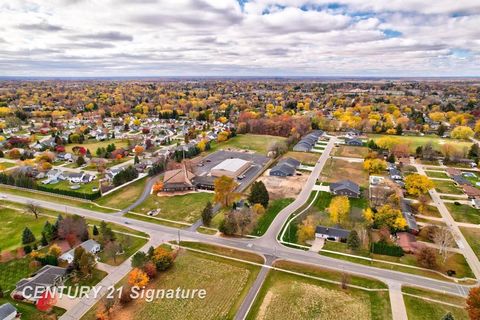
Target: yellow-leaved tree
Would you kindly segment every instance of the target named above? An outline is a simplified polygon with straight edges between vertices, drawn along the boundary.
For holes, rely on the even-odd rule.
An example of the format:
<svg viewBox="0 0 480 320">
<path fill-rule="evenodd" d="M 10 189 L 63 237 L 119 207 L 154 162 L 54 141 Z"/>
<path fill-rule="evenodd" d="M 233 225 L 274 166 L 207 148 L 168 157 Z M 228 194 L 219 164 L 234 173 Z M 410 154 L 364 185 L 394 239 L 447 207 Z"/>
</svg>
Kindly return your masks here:
<svg viewBox="0 0 480 320">
<path fill-rule="evenodd" d="M 148 275 L 145 272 L 138 268 L 134 268 L 130 273 L 128 279 L 128 283 L 133 287 L 143 287 L 147 285 L 149 281 Z"/>
<path fill-rule="evenodd" d="M 430 189 L 434 188 L 434 183 L 426 176 L 418 174 L 410 174 L 412 175 L 408 175 L 405 179 L 405 187 L 408 194 L 414 196 L 419 196 L 423 194 L 426 194 Z"/>
<path fill-rule="evenodd" d="M 214 197 L 214 201 L 221 204 L 224 207 L 228 207 L 233 204 L 233 203 L 239 196 L 239 194 L 234 192 L 234 191 L 238 184 L 236 183 L 234 179 L 226 176 L 222 176 L 214 180 L 214 190 L 215 192 Z"/>
<path fill-rule="evenodd" d="M 457 139 L 468 139 L 474 136 L 474 132 L 471 127 L 465 126 L 458 126 L 454 128 L 451 133 L 451 137 Z"/>
<path fill-rule="evenodd" d="M 332 199 L 328 208 L 328 211 L 330 216 L 330 220 L 334 223 L 344 223 L 347 219 L 350 212 L 350 203 L 348 197 L 344 196 L 337 196 Z"/>
<path fill-rule="evenodd" d="M 315 235 L 316 222 L 313 216 L 306 216 L 308 217 L 301 222 L 303 223 L 299 225 L 297 231 L 297 239 L 299 243 L 304 244 L 308 240 L 310 240 L 314 239 Z"/>
<path fill-rule="evenodd" d="M 365 159 L 363 165 L 364 169 L 370 173 L 370 174 L 375 173 L 380 173 L 386 170 L 387 166 L 387 164 L 385 160 L 379 159 Z"/>
</svg>

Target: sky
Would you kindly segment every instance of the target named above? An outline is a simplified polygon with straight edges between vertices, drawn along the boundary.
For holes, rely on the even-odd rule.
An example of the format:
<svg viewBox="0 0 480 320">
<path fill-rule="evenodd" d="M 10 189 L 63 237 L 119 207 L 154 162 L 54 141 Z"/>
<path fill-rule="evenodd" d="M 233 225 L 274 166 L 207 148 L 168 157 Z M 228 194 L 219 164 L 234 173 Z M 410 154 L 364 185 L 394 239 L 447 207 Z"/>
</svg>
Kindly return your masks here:
<svg viewBox="0 0 480 320">
<path fill-rule="evenodd" d="M 308 1 L 296 0 L 271 1 L 267 0 L 12 0 L 0 0 L 0 76 L 76 77 L 137 76 L 383 76 L 391 77 L 440 76 L 480 76 L 480 0 L 341 0 L 337 1 L 315 0 Z"/>
</svg>

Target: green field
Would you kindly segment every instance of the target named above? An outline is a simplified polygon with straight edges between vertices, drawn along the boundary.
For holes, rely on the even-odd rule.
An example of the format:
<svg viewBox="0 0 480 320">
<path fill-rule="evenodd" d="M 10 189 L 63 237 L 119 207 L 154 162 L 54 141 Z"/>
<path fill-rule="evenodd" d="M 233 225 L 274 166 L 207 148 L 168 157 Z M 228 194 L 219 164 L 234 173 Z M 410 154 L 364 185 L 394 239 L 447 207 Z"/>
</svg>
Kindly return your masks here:
<svg viewBox="0 0 480 320">
<path fill-rule="evenodd" d="M 425 172 L 428 177 L 435 178 L 449 178 L 449 177 L 446 172 L 429 171 L 425 171 Z"/>
<path fill-rule="evenodd" d="M 480 210 L 472 207 L 468 205 L 460 204 L 462 205 L 456 205 L 452 203 L 447 203 L 445 204 L 455 221 L 476 224 L 480 224 Z"/>
<path fill-rule="evenodd" d="M 94 193 L 96 193 L 91 190 L 94 188 L 99 188 L 99 184 L 98 180 L 95 180 L 89 183 L 82 183 L 77 185 L 81 187 L 75 190 L 71 189 L 72 184 L 69 181 L 65 180 L 54 184 L 44 184 L 40 182 L 38 184 L 47 189 L 52 190 L 53 193 L 55 189 L 56 190 L 63 190 L 72 191 L 76 192 L 80 194 L 85 194 L 89 195 Z"/>
<path fill-rule="evenodd" d="M 470 228 L 460 227 L 462 233 L 473 250 L 479 259 L 480 259 L 480 240 L 479 242 L 480 236 L 480 229 L 474 228 Z"/>
<path fill-rule="evenodd" d="M 97 148 L 101 147 L 105 147 L 105 148 L 110 144 L 114 143 L 117 149 L 120 148 L 124 148 L 128 146 L 128 144 L 127 140 L 114 139 L 110 139 L 112 140 L 104 141 L 89 140 L 81 144 L 70 144 L 65 147 L 65 151 L 68 152 L 72 152 L 72 148 L 76 146 L 83 147 L 90 150 L 90 151 L 94 156 L 97 149 Z"/>
<path fill-rule="evenodd" d="M 440 320 L 447 312 L 451 312 L 455 320 L 469 320 L 467 312 L 463 308 L 464 303 L 465 305 L 464 299 L 454 296 L 443 295 L 438 293 L 407 287 L 403 287 L 402 292 L 424 297 L 452 304 L 458 305 L 458 308 L 440 303 L 424 300 L 420 298 L 404 295 L 404 300 L 407 311 L 408 320 Z"/>
<path fill-rule="evenodd" d="M 337 319 L 360 319 L 391 319 L 391 312 L 388 291 L 366 291 L 359 289 L 341 289 L 340 285 L 328 283 L 320 280 L 308 278 L 298 275 L 291 274 L 280 271 L 272 270 L 267 277 L 246 319 L 320 319 L 324 320 Z M 341 276 L 341 272 L 331 272 L 316 268 L 298 265 L 281 261 L 274 266 L 313 276 L 339 281 Z M 347 282 L 370 288 L 384 288 L 384 284 L 371 280 L 350 276 Z"/>
<path fill-rule="evenodd" d="M 67 279 L 64 284 L 67 287 L 71 287 L 71 289 L 67 289 L 66 287 L 64 292 L 65 294 L 69 294 L 73 296 L 79 292 L 73 287 L 78 286 L 84 286 L 93 287 L 98 284 L 101 280 L 107 276 L 107 273 L 103 271 L 98 269 L 94 269 L 91 275 L 87 277 L 83 278 L 79 278 L 71 277 Z"/>
<path fill-rule="evenodd" d="M 271 201 L 270 202 L 269 206 L 264 214 L 258 219 L 257 224 L 255 228 L 251 234 L 256 236 L 260 236 L 264 234 L 267 230 L 270 225 L 280 211 L 295 200 L 287 197 L 286 199 L 279 199 Z"/>
<path fill-rule="evenodd" d="M 451 144 L 457 148 L 457 149 L 462 150 L 465 148 L 469 148 L 473 144 L 468 141 L 453 139 L 447 139 L 439 137 L 435 135 L 423 136 L 411 136 L 407 135 L 403 136 L 397 136 L 377 134 L 368 134 L 369 139 L 373 139 L 375 141 L 380 138 L 386 136 L 393 137 L 399 139 L 400 143 L 403 144 L 409 145 L 410 149 L 410 152 L 414 153 L 417 147 L 426 145 L 427 143 L 431 143 L 433 148 L 437 150 L 441 151 L 443 144 Z"/>
<path fill-rule="evenodd" d="M 208 201 L 213 201 L 213 194 L 205 192 L 198 192 L 184 195 L 166 196 L 158 196 L 154 194 L 149 196 L 144 202 L 134 209 L 134 212 L 145 214 L 147 214 L 150 210 L 160 208 L 160 213 L 155 217 L 178 221 L 192 223 L 196 222 L 201 217 L 201 213 Z"/>
<path fill-rule="evenodd" d="M 212 143 L 211 148 L 209 152 L 213 152 L 222 149 L 232 148 L 237 149 L 248 150 L 257 152 L 266 155 L 268 151 L 267 150 L 270 143 L 278 141 L 285 141 L 287 138 L 282 137 L 266 135 L 246 134 L 240 134 L 232 138 L 227 141 L 219 143 L 215 142 Z"/>
<path fill-rule="evenodd" d="M 10 251 L 22 246 L 22 233 L 25 227 L 29 227 L 39 241 L 41 237 L 41 232 L 46 221 L 48 220 L 52 222 L 55 219 L 42 216 L 40 216 L 37 220 L 33 214 L 25 213 L 23 211 L 2 207 L 0 207 L 0 218 L 2 222 L 0 229 L 0 252 L 6 250 Z"/>
<path fill-rule="evenodd" d="M 432 181 L 434 182 L 435 188 L 439 193 L 450 194 L 463 194 L 463 191 L 458 187 L 456 185 L 453 181 L 433 180 Z"/>
<path fill-rule="evenodd" d="M 10 291 L 14 289 L 17 282 L 23 278 L 29 277 L 33 273 L 37 270 L 35 269 L 31 269 L 28 264 L 32 261 L 28 258 L 19 258 L 21 259 L 16 259 L 6 262 L 0 263 L 0 285 L 4 291 Z"/>
<path fill-rule="evenodd" d="M 112 208 L 120 209 L 124 209 L 135 202 L 140 196 L 145 188 L 146 184 L 148 178 L 145 177 L 119 189 L 94 201 L 96 203 L 100 205 Z"/>
<path fill-rule="evenodd" d="M 179 287 L 189 289 L 205 289 L 207 293 L 205 299 L 156 299 L 149 303 L 142 299 L 134 301 L 126 308 L 117 311 L 112 315 L 121 319 L 168 319 L 172 320 L 179 319 L 185 320 L 210 319 L 233 319 L 242 301 L 256 277 L 260 268 L 252 265 L 219 257 L 187 251 L 182 251 L 177 257 L 172 268 L 158 276 L 147 288 L 164 289 L 175 289 Z M 95 307 L 81 319 L 95 319 Z"/>
<path fill-rule="evenodd" d="M 16 166 L 16 164 L 10 162 L 4 161 L 0 161 L 0 168 L 6 169 Z"/>
</svg>

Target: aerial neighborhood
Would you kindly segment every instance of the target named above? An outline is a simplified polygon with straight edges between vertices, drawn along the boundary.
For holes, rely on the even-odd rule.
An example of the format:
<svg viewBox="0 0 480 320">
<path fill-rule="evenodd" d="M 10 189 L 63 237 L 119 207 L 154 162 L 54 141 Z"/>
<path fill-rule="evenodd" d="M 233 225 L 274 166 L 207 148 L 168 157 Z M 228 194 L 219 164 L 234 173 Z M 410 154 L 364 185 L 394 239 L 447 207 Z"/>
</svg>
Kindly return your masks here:
<svg viewBox="0 0 480 320">
<path fill-rule="evenodd" d="M 143 319 L 147 317 L 179 319 L 176 313 L 182 309 L 182 319 L 331 319 L 406 319 L 462 319 L 480 319 L 471 316 L 478 308 L 480 269 L 480 171 L 477 167 L 480 155 L 480 88 L 476 80 L 423 82 L 386 80 L 332 82 L 308 80 L 124 81 L 53 80 L 38 82 L 0 81 L 0 216 L 3 226 L 0 235 L 0 319 Z M 206 289 L 206 299 L 155 299 L 148 304 L 134 295 L 137 289 L 190 288 Z M 107 287 L 122 288 L 117 297 L 107 297 Z M 84 294 L 105 287 L 99 296 Z"/>
</svg>

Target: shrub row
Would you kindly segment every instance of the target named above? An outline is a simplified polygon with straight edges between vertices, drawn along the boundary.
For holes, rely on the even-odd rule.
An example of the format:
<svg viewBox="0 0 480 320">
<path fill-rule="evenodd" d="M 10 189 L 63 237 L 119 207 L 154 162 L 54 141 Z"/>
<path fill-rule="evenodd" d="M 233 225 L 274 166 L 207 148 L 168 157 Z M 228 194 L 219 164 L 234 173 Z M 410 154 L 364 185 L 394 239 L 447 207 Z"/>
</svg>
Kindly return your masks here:
<svg viewBox="0 0 480 320">
<path fill-rule="evenodd" d="M 389 244 L 384 241 L 379 241 L 381 242 L 372 243 L 371 246 L 371 252 L 377 254 L 387 255 L 396 257 L 400 257 L 404 255 L 404 252 L 402 248 L 396 245 Z"/>
</svg>

